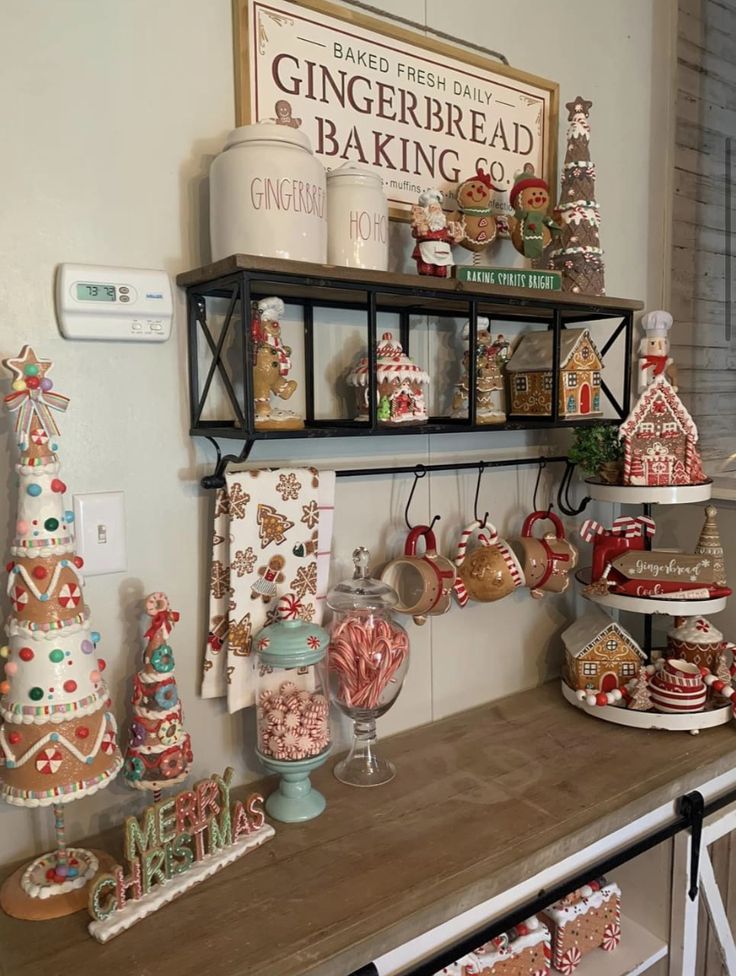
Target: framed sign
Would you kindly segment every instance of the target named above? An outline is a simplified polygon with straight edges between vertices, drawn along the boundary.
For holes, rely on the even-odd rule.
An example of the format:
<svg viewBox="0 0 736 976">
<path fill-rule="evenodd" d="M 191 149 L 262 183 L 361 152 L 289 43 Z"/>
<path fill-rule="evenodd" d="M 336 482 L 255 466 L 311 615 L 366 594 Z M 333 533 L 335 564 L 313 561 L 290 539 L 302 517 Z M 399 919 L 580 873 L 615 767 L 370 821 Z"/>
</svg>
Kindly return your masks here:
<svg viewBox="0 0 736 976">
<path fill-rule="evenodd" d="M 508 195 L 516 174 L 528 163 L 555 188 L 558 85 L 463 49 L 320 0 L 233 0 L 235 24 L 236 112 L 238 125 L 267 120 L 301 126 L 327 170 L 351 161 L 381 174 L 393 217 L 407 219 L 420 193 L 435 186 L 445 193 L 444 207 L 454 210 L 456 185 L 481 170 L 490 175 L 494 189 L 492 207 L 499 216 L 510 212 Z"/>
</svg>

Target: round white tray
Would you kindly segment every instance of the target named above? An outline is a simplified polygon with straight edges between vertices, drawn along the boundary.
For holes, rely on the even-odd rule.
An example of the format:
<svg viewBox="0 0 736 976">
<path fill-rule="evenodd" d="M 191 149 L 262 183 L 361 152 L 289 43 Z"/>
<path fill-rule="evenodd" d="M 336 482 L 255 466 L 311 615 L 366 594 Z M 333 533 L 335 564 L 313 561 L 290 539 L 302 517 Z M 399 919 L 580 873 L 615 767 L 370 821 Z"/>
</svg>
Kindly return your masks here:
<svg viewBox="0 0 736 976">
<path fill-rule="evenodd" d="M 728 704 L 708 711 L 682 714 L 672 714 L 636 711 L 620 707 L 608 706 L 590 706 L 577 699 L 575 691 L 570 688 L 563 679 L 561 683 L 563 695 L 568 702 L 591 716 L 616 724 L 635 728 L 674 731 L 687 731 L 695 735 L 702 729 L 710 728 L 726 724 L 731 719 L 731 708 Z"/>
<path fill-rule="evenodd" d="M 625 611 L 644 614 L 666 614 L 674 616 L 693 616 L 714 614 L 726 608 L 727 597 L 721 597 L 702 600 L 664 599 L 636 597 L 611 593 L 604 595 L 595 595 L 584 593 L 585 598 L 600 605 Z M 590 583 L 591 571 L 589 567 L 579 570 L 576 574 L 576 579 L 582 584 L 586 586 Z"/>
<path fill-rule="evenodd" d="M 593 500 L 623 504 L 685 504 L 709 500 L 712 495 L 712 481 L 694 485 L 649 487 L 645 486 L 625 486 L 604 484 L 593 479 L 585 479 L 586 491 Z"/>
</svg>

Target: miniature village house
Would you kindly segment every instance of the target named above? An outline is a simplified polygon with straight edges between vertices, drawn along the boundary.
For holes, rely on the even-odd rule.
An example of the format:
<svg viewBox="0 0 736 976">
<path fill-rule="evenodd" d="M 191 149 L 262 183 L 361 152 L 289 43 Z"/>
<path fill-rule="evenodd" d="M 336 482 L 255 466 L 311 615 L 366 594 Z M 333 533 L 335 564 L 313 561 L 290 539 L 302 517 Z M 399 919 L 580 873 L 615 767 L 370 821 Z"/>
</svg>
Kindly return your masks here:
<svg viewBox="0 0 736 976">
<path fill-rule="evenodd" d="M 619 434 L 624 446 L 624 484 L 654 486 L 698 484 L 706 481 L 696 446 L 698 435 L 696 425 L 672 386 L 664 375 L 658 375 L 643 392 L 626 421 L 621 425 Z"/>
<path fill-rule="evenodd" d="M 565 648 L 564 678 L 571 689 L 609 692 L 637 676 L 645 656 L 633 638 L 617 623 L 601 611 L 595 610 L 576 620 L 562 635 Z"/>
<path fill-rule="evenodd" d="M 587 329 L 566 329 L 561 332 L 560 341 L 559 412 L 561 417 L 568 418 L 601 415 L 600 401 L 602 360 Z M 552 391 L 553 383 L 552 366 L 554 333 L 550 331 L 535 331 L 522 336 L 506 367 L 510 380 L 511 412 L 518 415 L 533 416 L 549 416 L 552 412 Z"/>
</svg>

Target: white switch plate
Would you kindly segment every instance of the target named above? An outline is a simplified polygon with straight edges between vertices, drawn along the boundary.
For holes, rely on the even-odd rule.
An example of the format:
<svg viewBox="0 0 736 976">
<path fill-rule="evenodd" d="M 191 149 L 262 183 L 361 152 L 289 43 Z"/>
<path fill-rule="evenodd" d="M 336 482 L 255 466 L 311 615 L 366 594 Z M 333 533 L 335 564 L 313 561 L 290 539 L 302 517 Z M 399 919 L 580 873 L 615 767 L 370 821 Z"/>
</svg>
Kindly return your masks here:
<svg viewBox="0 0 736 976">
<path fill-rule="evenodd" d="M 112 491 L 77 495 L 73 496 L 76 532 L 76 551 L 84 560 L 83 574 L 89 576 L 124 572 L 127 567 L 126 537 L 124 495 L 123 491 Z"/>
</svg>

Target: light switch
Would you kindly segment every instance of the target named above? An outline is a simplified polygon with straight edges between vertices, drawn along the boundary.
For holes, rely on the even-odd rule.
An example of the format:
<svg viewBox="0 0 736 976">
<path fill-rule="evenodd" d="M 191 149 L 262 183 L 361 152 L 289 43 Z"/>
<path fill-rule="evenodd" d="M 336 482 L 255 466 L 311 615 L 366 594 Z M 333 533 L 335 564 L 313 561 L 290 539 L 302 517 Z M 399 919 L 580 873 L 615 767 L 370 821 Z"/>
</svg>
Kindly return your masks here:
<svg viewBox="0 0 736 976">
<path fill-rule="evenodd" d="M 124 572 L 127 567 L 126 538 L 124 493 L 120 491 L 79 494 L 73 497 L 76 529 L 76 551 L 84 560 L 83 573 L 87 576 Z"/>
</svg>

